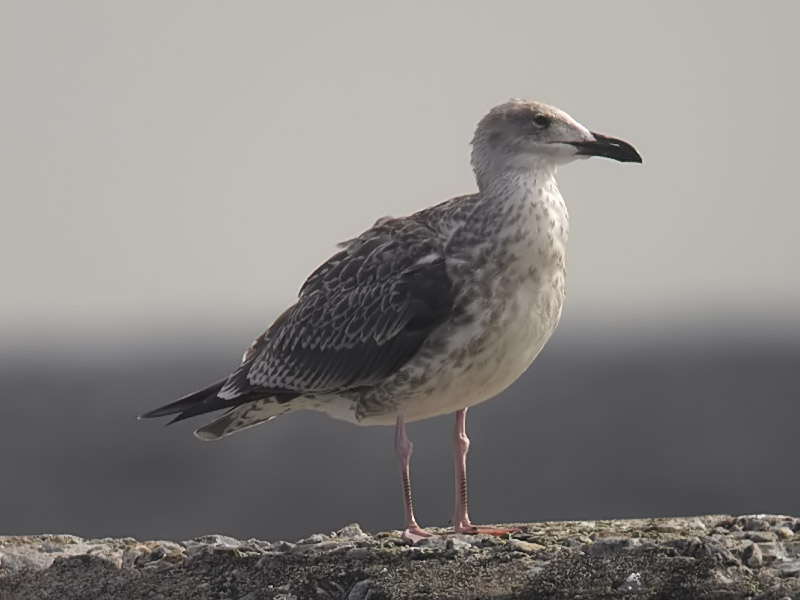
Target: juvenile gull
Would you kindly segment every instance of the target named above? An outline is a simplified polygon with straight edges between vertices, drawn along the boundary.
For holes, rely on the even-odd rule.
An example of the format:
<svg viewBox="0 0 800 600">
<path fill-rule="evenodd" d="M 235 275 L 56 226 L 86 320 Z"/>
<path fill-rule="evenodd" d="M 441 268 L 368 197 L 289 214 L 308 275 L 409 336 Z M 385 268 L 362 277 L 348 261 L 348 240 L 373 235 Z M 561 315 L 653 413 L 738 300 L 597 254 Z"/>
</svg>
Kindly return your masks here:
<svg viewBox="0 0 800 600">
<path fill-rule="evenodd" d="M 303 284 L 298 299 L 245 351 L 242 363 L 229 377 L 141 417 L 177 416 L 170 423 L 221 409 L 227 412 L 194 432 L 202 440 L 215 440 L 295 410 L 312 409 L 361 425 L 396 425 L 396 450 L 401 469 L 405 514 L 404 538 L 414 540 L 431 535 L 418 525 L 413 512 L 409 475 L 412 445 L 406 434 L 405 423 L 455 411 L 454 443 L 456 496 L 453 524 L 456 533 L 503 533 L 507 530 L 474 526 L 468 517 L 466 459 L 469 443 L 465 428 L 466 409 L 500 393 L 520 376 L 533 361 L 558 325 L 564 297 L 565 253 L 569 229 L 568 212 L 555 180 L 557 167 L 581 157 L 600 156 L 623 162 L 642 162 L 634 147 L 620 140 L 593 133 L 564 112 L 546 104 L 515 99 L 494 108 L 479 122 L 472 141 L 471 161 L 479 192 L 457 197 L 407 217 L 379 219 L 372 228 L 341 245 L 343 249 L 318 268 Z"/>
</svg>

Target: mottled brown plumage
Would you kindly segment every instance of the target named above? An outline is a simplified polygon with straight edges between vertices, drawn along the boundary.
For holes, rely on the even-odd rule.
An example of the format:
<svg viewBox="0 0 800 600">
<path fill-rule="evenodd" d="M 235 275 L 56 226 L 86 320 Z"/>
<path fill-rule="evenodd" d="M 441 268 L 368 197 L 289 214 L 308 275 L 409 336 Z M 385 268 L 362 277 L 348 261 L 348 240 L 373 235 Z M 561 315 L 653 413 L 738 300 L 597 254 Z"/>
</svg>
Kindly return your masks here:
<svg viewBox="0 0 800 600">
<path fill-rule="evenodd" d="M 559 321 L 564 295 L 569 214 L 555 182 L 556 166 L 591 154 L 640 163 L 641 158 L 627 143 L 590 132 L 561 110 L 539 103 L 514 100 L 492 109 L 478 124 L 473 140 L 472 164 L 479 190 L 475 194 L 455 198 L 404 218 L 381 217 L 372 228 L 341 245 L 342 249 L 312 273 L 300 291 L 297 303 L 285 311 L 245 353 L 244 360 L 229 378 L 143 416 L 177 415 L 176 420 L 226 408 L 227 413 L 195 432 L 203 439 L 217 439 L 293 410 L 312 409 L 359 424 L 398 424 L 397 449 L 405 471 L 407 535 L 424 536 L 412 516 L 407 472 L 411 446 L 405 435 L 405 422 L 457 411 L 456 437 L 457 471 L 463 478 L 463 498 L 457 502 L 455 526 L 458 531 L 471 528 L 466 512 L 464 414 L 467 408 L 495 396 L 522 374 L 542 349 Z"/>
</svg>

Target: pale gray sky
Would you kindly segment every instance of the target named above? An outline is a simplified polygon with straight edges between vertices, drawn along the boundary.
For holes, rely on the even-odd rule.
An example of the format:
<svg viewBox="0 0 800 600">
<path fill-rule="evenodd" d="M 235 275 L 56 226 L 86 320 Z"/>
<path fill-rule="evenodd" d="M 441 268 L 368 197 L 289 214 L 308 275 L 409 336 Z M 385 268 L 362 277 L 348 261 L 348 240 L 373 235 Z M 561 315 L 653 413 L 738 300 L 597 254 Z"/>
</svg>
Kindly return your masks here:
<svg viewBox="0 0 800 600">
<path fill-rule="evenodd" d="M 336 242 L 353 236 L 384 214 L 401 215 L 474 189 L 467 148 L 475 123 L 489 107 L 515 95 L 557 104 L 591 129 L 633 142 L 645 159 L 642 167 L 595 159 L 564 167 L 559 180 L 571 212 L 567 311 L 598 321 L 632 312 L 651 317 L 725 309 L 756 317 L 793 308 L 800 299 L 797 170 L 800 124 L 798 2 L 687 2 L 373 2 L 289 3 L 197 1 L 55 2 L 4 0 L 0 5 L 0 278 L 0 333 L 78 327 L 112 332 L 201 317 L 222 322 L 260 313 L 266 321 L 292 299 L 307 274 L 334 251 Z"/>
</svg>

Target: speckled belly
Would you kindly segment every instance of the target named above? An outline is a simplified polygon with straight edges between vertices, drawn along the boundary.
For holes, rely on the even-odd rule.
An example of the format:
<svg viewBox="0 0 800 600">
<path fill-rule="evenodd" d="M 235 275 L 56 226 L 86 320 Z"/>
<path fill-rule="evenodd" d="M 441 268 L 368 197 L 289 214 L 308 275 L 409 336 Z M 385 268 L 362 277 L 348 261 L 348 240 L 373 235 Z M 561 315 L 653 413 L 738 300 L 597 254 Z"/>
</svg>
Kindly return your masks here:
<svg viewBox="0 0 800 600">
<path fill-rule="evenodd" d="M 505 304 L 504 308 L 491 318 L 476 318 L 473 322 L 454 331 L 441 333 L 448 338 L 441 352 L 426 358 L 420 357 L 418 365 L 413 361 L 403 369 L 406 375 L 399 378 L 404 383 L 384 391 L 388 393 L 365 398 L 356 409 L 363 412 L 354 420 L 352 410 L 349 415 L 328 413 L 332 416 L 364 424 L 393 424 L 400 413 L 408 421 L 420 420 L 447 413 L 478 404 L 495 396 L 512 384 L 531 364 L 552 334 L 560 317 L 563 295 L 550 287 L 535 290 L 523 285 Z"/>
</svg>

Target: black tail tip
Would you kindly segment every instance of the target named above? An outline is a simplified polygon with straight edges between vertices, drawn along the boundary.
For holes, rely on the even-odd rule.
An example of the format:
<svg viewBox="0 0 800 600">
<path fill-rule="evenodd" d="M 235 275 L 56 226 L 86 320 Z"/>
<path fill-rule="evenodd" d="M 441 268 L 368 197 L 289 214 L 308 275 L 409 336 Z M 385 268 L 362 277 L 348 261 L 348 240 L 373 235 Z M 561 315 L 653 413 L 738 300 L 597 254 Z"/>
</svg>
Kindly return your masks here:
<svg viewBox="0 0 800 600">
<path fill-rule="evenodd" d="M 155 418 L 174 415 L 179 415 L 171 423 L 204 413 L 226 408 L 227 401 L 218 398 L 217 395 L 228 379 L 222 379 L 203 389 L 192 393 L 168 404 L 142 414 L 138 416 L 138 420 Z"/>
<path fill-rule="evenodd" d="M 169 414 L 174 414 L 174 412 L 164 411 L 164 407 L 152 410 L 141 414 L 137 416 L 137 420 L 142 420 L 156 418 L 168 415 Z"/>
</svg>

